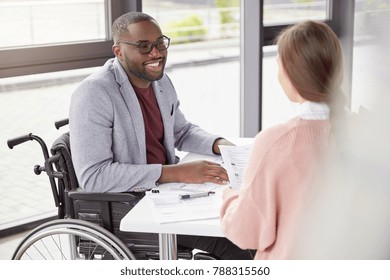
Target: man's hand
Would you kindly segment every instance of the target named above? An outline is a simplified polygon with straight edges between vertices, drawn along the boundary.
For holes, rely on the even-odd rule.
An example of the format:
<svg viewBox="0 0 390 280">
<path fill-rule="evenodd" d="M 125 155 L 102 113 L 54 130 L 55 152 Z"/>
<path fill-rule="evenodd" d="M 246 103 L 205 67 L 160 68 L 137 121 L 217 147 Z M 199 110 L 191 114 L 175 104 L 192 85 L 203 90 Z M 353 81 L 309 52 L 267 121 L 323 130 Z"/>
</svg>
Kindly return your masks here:
<svg viewBox="0 0 390 280">
<path fill-rule="evenodd" d="M 235 144 L 223 138 L 220 138 L 216 140 L 213 145 L 213 150 L 214 154 L 218 154 L 218 155 L 222 154 L 220 152 L 219 145 L 226 145 L 235 146 Z"/>
<path fill-rule="evenodd" d="M 162 173 L 160 178 L 158 182 L 161 183 L 175 182 L 192 183 L 200 183 L 210 182 L 222 185 L 226 185 L 229 181 L 227 173 L 225 169 L 220 165 L 216 163 L 208 161 L 196 161 L 192 162 L 174 165 L 164 165 L 162 168 Z"/>
</svg>

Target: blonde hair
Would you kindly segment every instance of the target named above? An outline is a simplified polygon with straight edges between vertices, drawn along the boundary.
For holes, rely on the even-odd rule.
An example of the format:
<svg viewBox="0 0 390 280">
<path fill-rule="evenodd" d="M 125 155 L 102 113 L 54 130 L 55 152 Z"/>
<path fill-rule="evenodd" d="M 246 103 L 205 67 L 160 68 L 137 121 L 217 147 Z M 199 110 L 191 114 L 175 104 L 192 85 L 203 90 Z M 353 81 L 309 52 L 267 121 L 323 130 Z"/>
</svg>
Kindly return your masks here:
<svg viewBox="0 0 390 280">
<path fill-rule="evenodd" d="M 279 34 L 276 40 L 278 47 L 279 58 L 285 70 L 293 85 L 304 99 L 315 102 L 325 102 L 330 105 L 331 111 L 341 106 L 344 107 L 343 95 L 341 91 L 341 86 L 343 75 L 343 61 L 342 50 L 337 36 L 329 26 L 322 22 L 310 21 L 306 21 L 301 23 L 288 27 Z"/>
</svg>

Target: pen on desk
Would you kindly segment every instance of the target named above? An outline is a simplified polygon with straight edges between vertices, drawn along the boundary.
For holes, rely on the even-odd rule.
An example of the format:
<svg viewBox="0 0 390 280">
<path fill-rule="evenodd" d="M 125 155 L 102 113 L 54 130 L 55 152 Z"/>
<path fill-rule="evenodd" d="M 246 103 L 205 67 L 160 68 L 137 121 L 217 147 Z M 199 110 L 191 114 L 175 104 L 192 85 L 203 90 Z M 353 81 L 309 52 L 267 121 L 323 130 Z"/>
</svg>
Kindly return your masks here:
<svg viewBox="0 0 390 280">
<path fill-rule="evenodd" d="M 187 194 L 179 195 L 180 197 L 180 199 L 188 199 L 192 198 L 205 197 L 216 193 L 213 191 L 207 191 L 209 192 L 197 193 L 191 194 Z"/>
</svg>

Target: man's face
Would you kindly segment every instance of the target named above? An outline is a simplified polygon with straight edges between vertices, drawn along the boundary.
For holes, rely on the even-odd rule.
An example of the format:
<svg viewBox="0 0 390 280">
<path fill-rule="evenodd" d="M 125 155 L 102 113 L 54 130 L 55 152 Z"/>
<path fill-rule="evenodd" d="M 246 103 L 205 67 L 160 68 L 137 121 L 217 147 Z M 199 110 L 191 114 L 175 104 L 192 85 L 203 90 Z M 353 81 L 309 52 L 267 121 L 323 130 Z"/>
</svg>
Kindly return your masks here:
<svg viewBox="0 0 390 280">
<path fill-rule="evenodd" d="M 132 84 L 137 87 L 146 88 L 153 81 L 161 79 L 163 75 L 167 56 L 167 50 L 160 51 L 155 47 L 147 54 L 141 54 L 137 46 L 121 43 L 117 46 L 114 46 L 114 52 L 121 64 L 124 68 Z M 162 33 L 157 24 L 153 21 L 143 21 L 132 24 L 128 26 L 129 33 L 118 41 L 125 41 L 134 43 L 147 42 L 154 42 L 162 38 Z"/>
</svg>

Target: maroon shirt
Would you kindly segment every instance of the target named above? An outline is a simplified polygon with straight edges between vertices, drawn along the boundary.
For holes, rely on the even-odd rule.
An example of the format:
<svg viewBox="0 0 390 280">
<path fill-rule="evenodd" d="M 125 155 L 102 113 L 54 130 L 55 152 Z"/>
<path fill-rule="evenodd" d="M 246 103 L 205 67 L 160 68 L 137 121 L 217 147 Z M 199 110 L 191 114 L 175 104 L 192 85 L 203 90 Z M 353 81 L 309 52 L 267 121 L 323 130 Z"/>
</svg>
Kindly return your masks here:
<svg viewBox="0 0 390 280">
<path fill-rule="evenodd" d="M 144 121 L 145 129 L 146 148 L 147 160 L 147 164 L 166 164 L 167 162 L 166 152 L 165 148 L 163 144 L 164 136 L 164 129 L 160 110 L 157 101 L 155 94 L 151 85 L 147 88 L 138 88 L 134 86 L 133 87 L 138 99 L 142 112 Z"/>
</svg>

